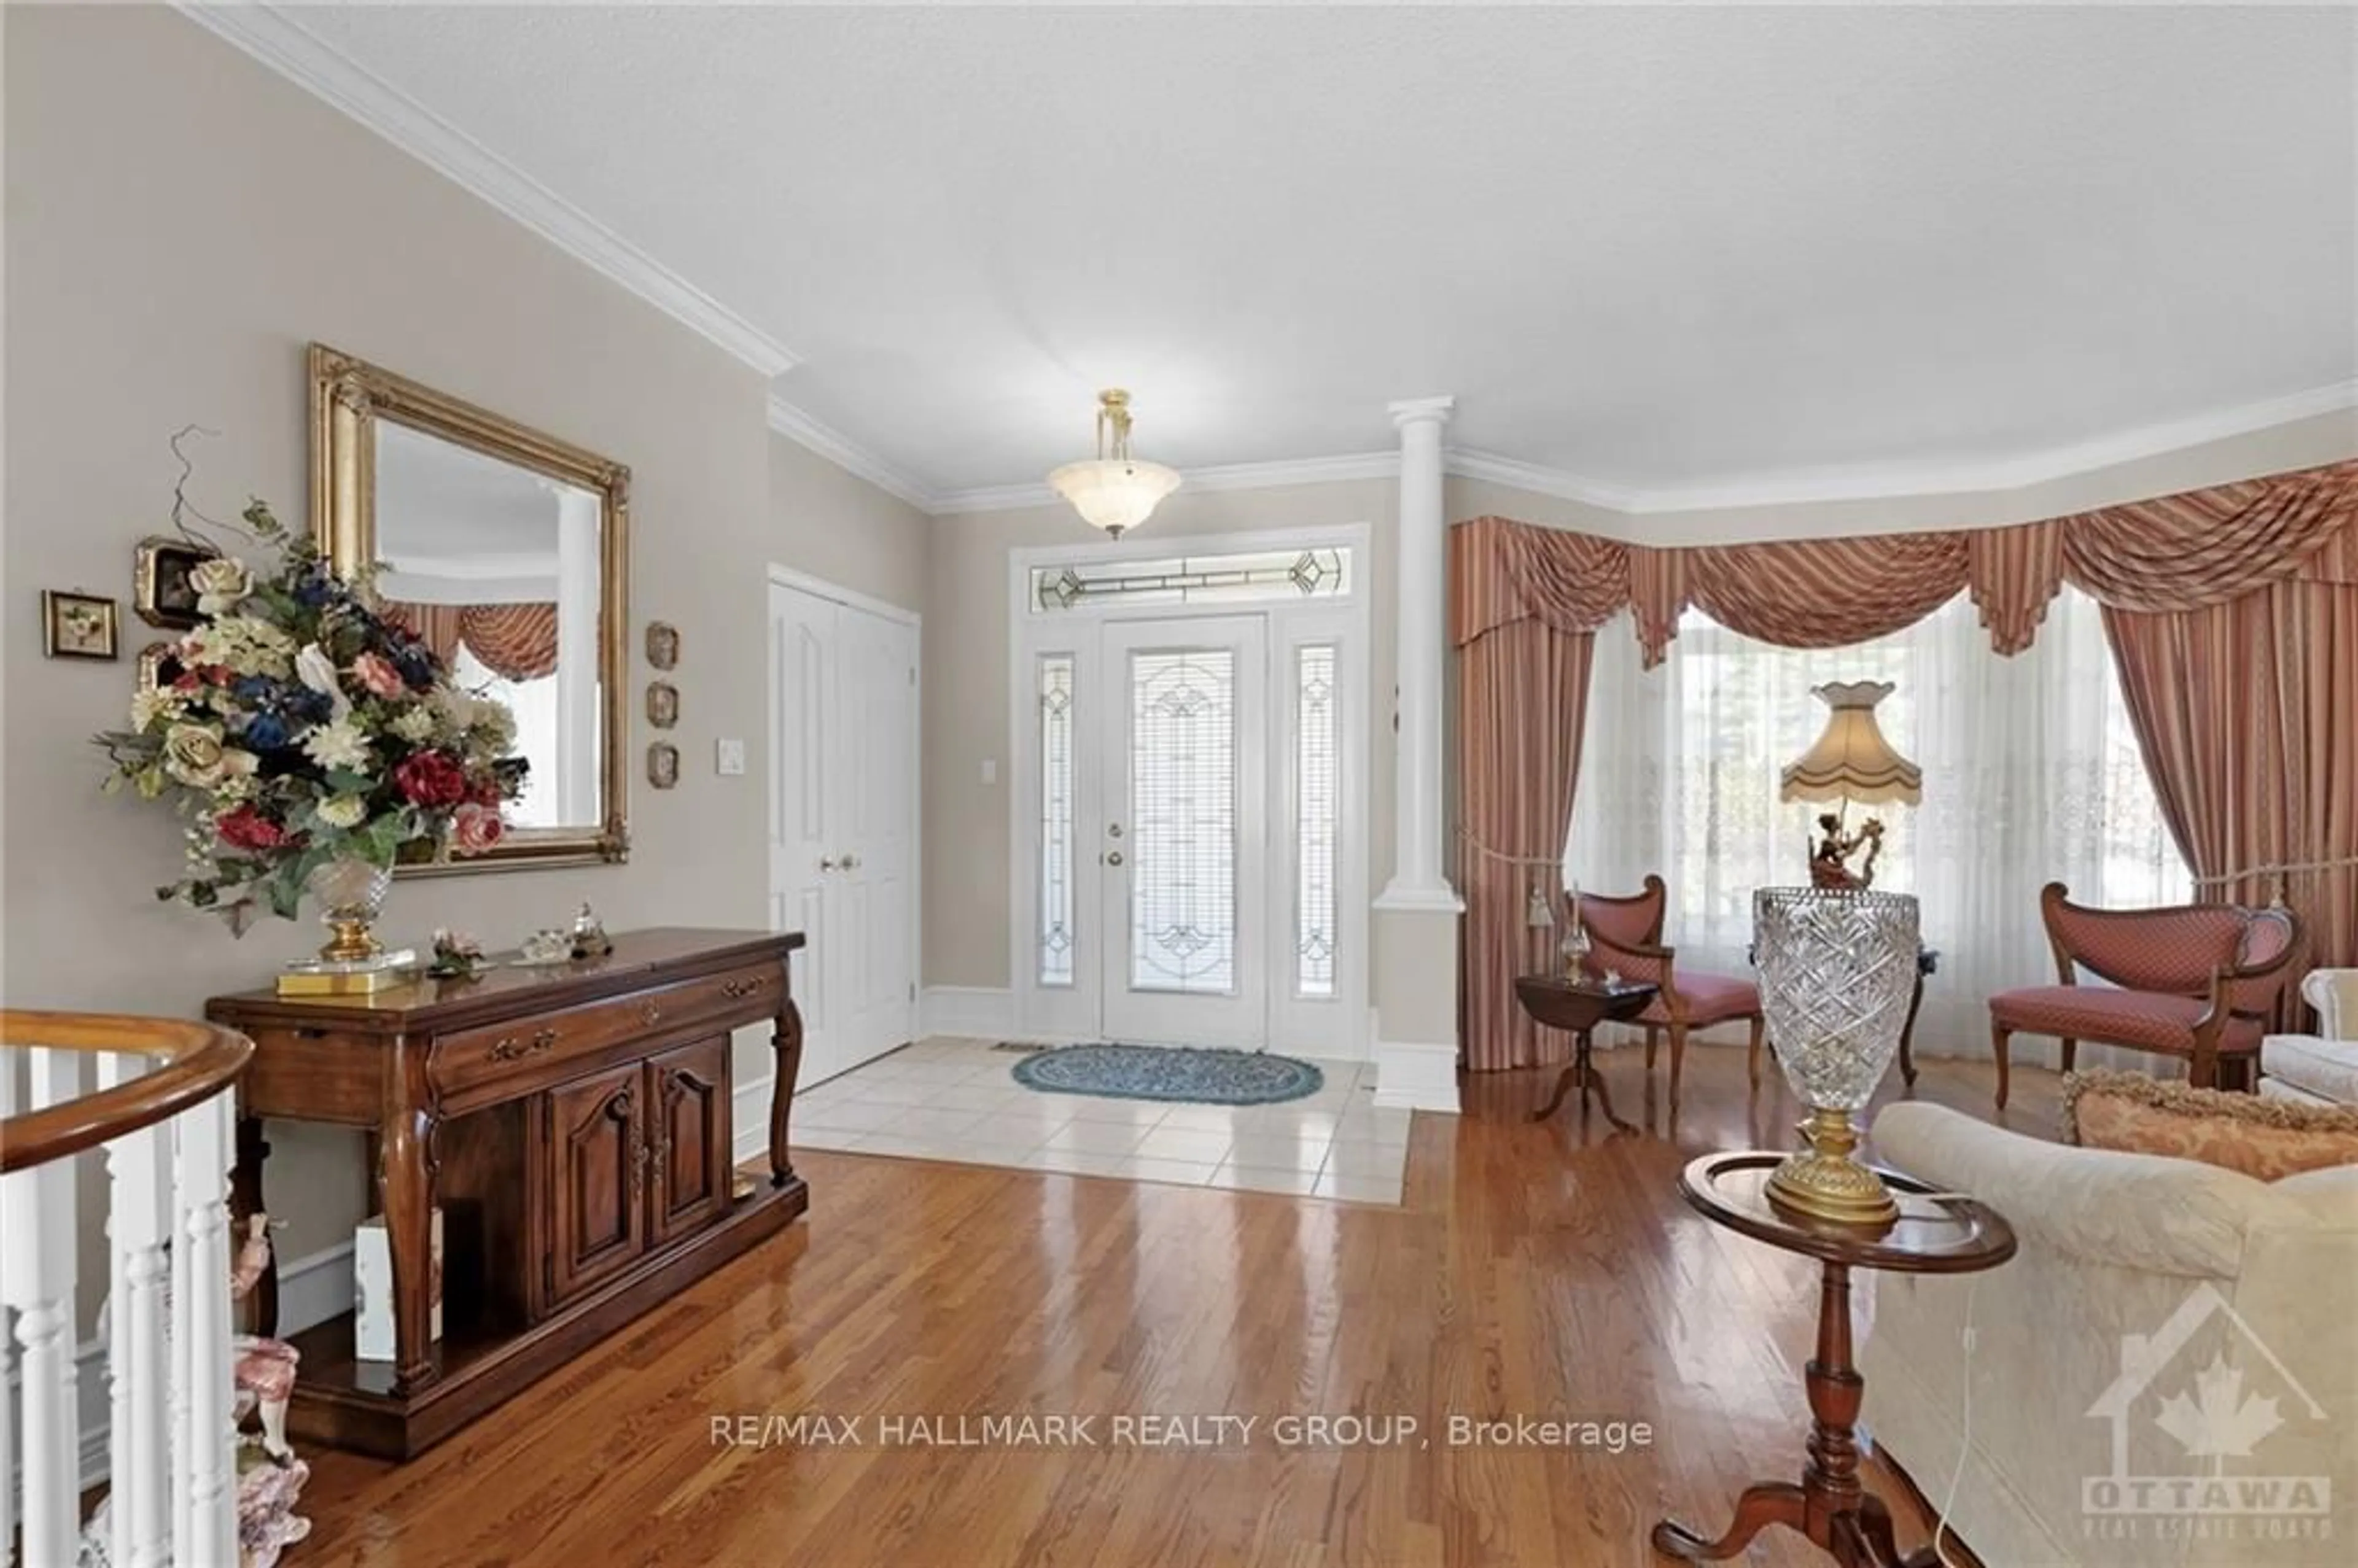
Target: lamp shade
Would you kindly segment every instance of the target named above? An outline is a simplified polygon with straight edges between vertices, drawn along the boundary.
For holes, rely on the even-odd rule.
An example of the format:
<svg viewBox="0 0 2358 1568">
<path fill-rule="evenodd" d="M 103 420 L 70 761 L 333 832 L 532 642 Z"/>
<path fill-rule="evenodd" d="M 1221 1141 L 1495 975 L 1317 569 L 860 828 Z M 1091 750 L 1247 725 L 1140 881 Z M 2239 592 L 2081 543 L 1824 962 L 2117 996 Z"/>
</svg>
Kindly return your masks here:
<svg viewBox="0 0 2358 1568">
<path fill-rule="evenodd" d="M 1780 798 L 1786 801 L 1834 801 L 1921 803 L 1921 773 L 1920 767 L 1898 755 L 1880 730 L 1873 709 L 1896 688 L 1888 682 L 1831 683 L 1814 688 L 1814 694 L 1828 704 L 1830 710 L 1825 729 L 1803 756 L 1782 771 Z"/>
<path fill-rule="evenodd" d="M 1181 485 L 1181 476 L 1172 469 L 1160 464 L 1124 458 L 1106 458 L 1072 462 L 1054 470 L 1048 477 L 1048 484 L 1074 508 L 1085 521 L 1115 537 L 1146 520 L 1162 500 Z"/>
</svg>

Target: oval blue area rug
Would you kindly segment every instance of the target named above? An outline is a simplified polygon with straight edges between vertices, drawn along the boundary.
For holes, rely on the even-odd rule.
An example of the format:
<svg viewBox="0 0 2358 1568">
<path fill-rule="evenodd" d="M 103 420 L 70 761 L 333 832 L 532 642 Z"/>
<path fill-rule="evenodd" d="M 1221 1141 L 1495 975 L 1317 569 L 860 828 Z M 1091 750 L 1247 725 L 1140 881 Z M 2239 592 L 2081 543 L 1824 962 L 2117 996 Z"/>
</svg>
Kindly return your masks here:
<svg viewBox="0 0 2358 1568">
<path fill-rule="evenodd" d="M 1266 1104 L 1297 1099 L 1317 1092 L 1325 1083 L 1322 1071 L 1313 1064 L 1285 1056 L 1223 1048 L 1159 1047 L 1093 1043 L 1040 1051 L 1018 1061 L 1011 1069 L 1015 1081 L 1039 1092 L 1224 1105 Z"/>
</svg>

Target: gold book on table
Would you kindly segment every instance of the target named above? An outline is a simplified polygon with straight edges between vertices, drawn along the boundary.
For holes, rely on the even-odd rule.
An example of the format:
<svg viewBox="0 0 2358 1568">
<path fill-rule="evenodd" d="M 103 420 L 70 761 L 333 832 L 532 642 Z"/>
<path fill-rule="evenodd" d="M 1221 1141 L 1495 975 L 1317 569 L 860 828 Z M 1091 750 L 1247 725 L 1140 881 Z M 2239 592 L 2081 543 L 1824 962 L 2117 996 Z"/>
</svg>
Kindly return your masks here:
<svg viewBox="0 0 2358 1568">
<path fill-rule="evenodd" d="M 361 964 L 339 964 L 317 960 L 288 965 L 276 979 L 276 995 L 291 1000 L 339 998 L 371 995 L 413 982 L 417 977 L 415 952 L 406 951 Z"/>
</svg>

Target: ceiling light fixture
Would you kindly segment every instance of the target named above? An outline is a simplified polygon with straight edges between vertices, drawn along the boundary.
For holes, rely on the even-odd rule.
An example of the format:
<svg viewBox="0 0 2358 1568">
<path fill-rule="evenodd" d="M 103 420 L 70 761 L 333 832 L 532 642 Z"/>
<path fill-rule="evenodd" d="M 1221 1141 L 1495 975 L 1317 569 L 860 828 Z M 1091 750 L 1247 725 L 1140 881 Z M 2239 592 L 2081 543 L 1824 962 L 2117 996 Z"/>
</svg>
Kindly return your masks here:
<svg viewBox="0 0 2358 1568">
<path fill-rule="evenodd" d="M 1100 393 L 1097 424 L 1097 458 L 1063 465 L 1048 475 L 1047 484 L 1074 507 L 1083 519 L 1115 538 L 1148 519 L 1157 504 L 1182 483 L 1181 474 L 1166 466 L 1134 460 L 1130 451 L 1131 419 L 1127 391 L 1110 388 Z"/>
</svg>

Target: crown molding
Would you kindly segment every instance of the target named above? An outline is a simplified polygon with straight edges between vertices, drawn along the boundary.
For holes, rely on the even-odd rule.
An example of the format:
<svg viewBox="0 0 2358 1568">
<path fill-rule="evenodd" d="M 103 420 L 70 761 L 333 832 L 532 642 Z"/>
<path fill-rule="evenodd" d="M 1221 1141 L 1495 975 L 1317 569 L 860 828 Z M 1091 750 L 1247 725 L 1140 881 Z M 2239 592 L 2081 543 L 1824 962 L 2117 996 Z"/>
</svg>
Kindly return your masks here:
<svg viewBox="0 0 2358 1568">
<path fill-rule="evenodd" d="M 938 512 L 943 497 L 924 481 L 899 468 L 774 394 L 768 399 L 767 418 L 769 427 L 860 478 L 929 514 Z"/>
<path fill-rule="evenodd" d="M 181 14 L 312 94 L 714 343 L 768 379 L 796 364 L 795 354 L 709 296 L 309 31 L 286 11 L 270 4 L 207 4 L 173 0 Z"/>
<path fill-rule="evenodd" d="M 1444 454 L 1444 471 L 1450 476 L 1495 483 L 1616 512 L 1629 513 L 1642 510 L 1646 492 L 1588 479 L 1580 475 L 1471 449 L 1451 447 Z"/>
<path fill-rule="evenodd" d="M 1722 481 L 1647 488 L 1617 484 L 1477 449 L 1453 446 L 1444 450 L 1444 473 L 1570 501 L 1625 517 L 2017 491 L 2358 407 L 2358 379 L 2180 420 L 2164 422 L 2019 457 L 1976 463 L 1838 467 L 1765 472 Z M 1262 462 L 1181 470 L 1187 487 L 1205 492 L 1391 478 L 1399 471 L 1396 451 L 1319 459 Z M 914 502 L 938 515 L 1011 510 L 1051 504 L 1057 499 L 1045 484 L 1029 483 L 933 492 L 931 501 Z"/>
<path fill-rule="evenodd" d="M 2358 380 L 2348 380 L 2303 392 L 2139 427 L 2012 458 L 1956 464 L 1857 465 L 1766 472 L 1709 482 L 1628 491 L 1626 502 L 1595 501 L 1635 514 L 1710 511 L 2017 491 L 2188 449 L 2328 414 L 2358 407 Z M 1545 489 L 1542 493 L 1567 495 L 1568 491 Z"/>
</svg>

